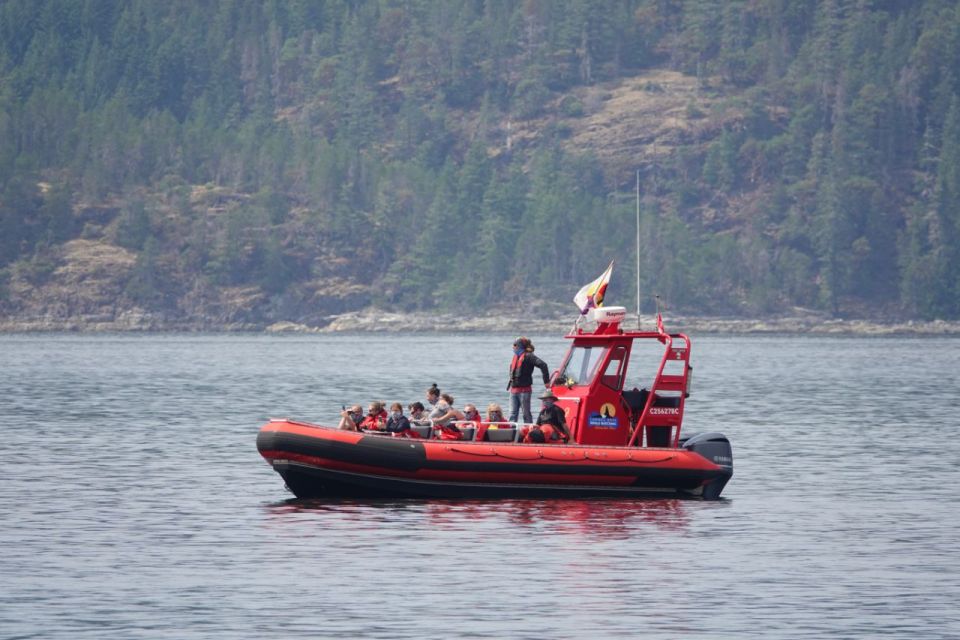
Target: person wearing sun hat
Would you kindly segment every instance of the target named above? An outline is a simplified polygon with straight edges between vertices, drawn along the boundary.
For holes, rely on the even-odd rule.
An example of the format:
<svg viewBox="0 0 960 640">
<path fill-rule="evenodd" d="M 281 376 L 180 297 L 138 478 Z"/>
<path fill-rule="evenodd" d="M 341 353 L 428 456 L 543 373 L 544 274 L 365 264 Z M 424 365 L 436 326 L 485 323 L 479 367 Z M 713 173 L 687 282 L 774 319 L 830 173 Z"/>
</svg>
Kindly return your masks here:
<svg viewBox="0 0 960 640">
<path fill-rule="evenodd" d="M 565 420 L 564 410 L 554 404 L 558 398 L 549 390 L 539 397 L 543 402 L 543 407 L 538 416 L 535 426 L 530 429 L 525 438 L 525 442 L 548 442 L 560 440 L 567 443 L 570 437 Z"/>
</svg>

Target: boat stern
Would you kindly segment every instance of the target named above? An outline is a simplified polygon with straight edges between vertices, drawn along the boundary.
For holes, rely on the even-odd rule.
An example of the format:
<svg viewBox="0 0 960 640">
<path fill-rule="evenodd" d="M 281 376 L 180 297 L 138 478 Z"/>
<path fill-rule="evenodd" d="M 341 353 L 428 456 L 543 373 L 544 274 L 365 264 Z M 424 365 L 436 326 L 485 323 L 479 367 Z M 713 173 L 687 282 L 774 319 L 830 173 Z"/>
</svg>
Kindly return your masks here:
<svg viewBox="0 0 960 640">
<path fill-rule="evenodd" d="M 681 441 L 681 447 L 697 454 L 721 468 L 721 473 L 716 477 L 703 484 L 701 496 L 705 499 L 712 500 L 718 499 L 726 484 L 733 475 L 733 458 L 732 447 L 728 439 L 724 434 L 717 432 L 709 432 L 694 435 Z"/>
</svg>

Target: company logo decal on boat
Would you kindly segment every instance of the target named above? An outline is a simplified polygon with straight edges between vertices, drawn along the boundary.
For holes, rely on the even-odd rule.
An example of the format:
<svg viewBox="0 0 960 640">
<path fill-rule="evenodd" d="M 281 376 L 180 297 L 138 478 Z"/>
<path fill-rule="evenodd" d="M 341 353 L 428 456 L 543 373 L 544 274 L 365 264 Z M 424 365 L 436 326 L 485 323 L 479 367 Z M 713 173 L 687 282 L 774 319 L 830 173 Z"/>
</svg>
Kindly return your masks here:
<svg viewBox="0 0 960 640">
<path fill-rule="evenodd" d="M 614 405 L 610 403 L 604 403 L 601 407 L 599 412 L 595 411 L 588 416 L 588 425 L 592 427 L 616 429 L 619 425 L 619 421 L 616 417 L 616 409 Z"/>
</svg>

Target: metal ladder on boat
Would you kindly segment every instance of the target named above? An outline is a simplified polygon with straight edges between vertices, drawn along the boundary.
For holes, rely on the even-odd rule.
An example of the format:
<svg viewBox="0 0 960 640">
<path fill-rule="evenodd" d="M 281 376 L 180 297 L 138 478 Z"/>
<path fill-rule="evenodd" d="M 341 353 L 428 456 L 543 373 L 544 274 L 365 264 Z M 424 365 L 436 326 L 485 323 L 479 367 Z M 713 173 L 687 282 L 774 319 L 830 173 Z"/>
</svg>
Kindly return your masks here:
<svg viewBox="0 0 960 640">
<path fill-rule="evenodd" d="M 688 390 L 692 369 L 689 364 L 690 350 L 690 339 L 684 334 L 667 335 L 668 344 L 630 443 L 631 446 L 661 447 L 678 447 L 684 411 L 685 399 L 690 394 Z M 684 343 L 676 347 L 673 341 L 678 338 Z"/>
</svg>

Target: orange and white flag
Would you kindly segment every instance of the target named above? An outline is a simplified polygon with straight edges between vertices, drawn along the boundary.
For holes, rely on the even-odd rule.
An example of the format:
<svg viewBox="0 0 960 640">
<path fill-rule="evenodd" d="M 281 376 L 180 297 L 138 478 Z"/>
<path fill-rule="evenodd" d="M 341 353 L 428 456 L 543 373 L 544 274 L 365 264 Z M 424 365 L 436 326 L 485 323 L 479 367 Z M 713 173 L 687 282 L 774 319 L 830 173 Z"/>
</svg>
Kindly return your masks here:
<svg viewBox="0 0 960 640">
<path fill-rule="evenodd" d="M 606 290 L 612 273 L 613 261 L 609 265 L 602 275 L 592 282 L 582 287 L 576 295 L 573 300 L 580 311 L 581 315 L 585 315 L 590 309 L 602 306 Z"/>
</svg>

